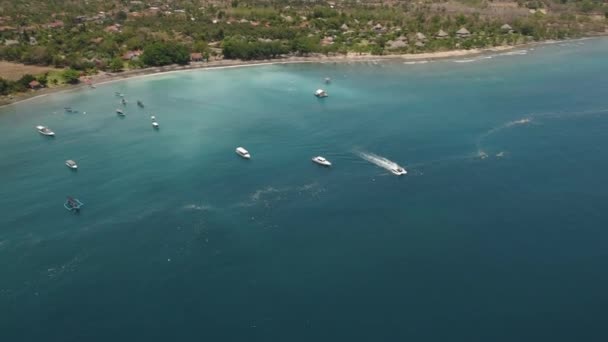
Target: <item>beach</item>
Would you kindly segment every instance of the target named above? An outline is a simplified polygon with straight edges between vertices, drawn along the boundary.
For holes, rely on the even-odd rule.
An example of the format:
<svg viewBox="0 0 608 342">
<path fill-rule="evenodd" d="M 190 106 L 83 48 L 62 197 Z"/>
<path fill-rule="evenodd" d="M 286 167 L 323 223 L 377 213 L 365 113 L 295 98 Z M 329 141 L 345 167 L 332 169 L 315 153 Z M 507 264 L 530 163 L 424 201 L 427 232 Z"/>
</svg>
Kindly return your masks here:
<svg viewBox="0 0 608 342">
<path fill-rule="evenodd" d="M 293 56 L 269 60 L 254 60 L 250 61 L 234 60 L 214 60 L 207 62 L 193 62 L 187 65 L 172 65 L 160 67 L 153 67 L 131 70 L 115 73 L 103 72 L 87 77 L 93 85 L 97 85 L 132 78 L 171 72 L 205 69 L 227 68 L 253 66 L 279 64 L 308 63 L 340 63 L 374 61 L 402 60 L 407 61 L 427 61 L 461 57 L 469 57 L 506 51 L 526 47 L 532 44 L 521 44 L 512 46 L 500 46 L 482 49 L 456 50 L 413 54 L 378 55 L 349 53 L 345 55 L 328 56 L 320 54 L 314 54 L 307 56 Z M 39 89 L 0 98 L 0 107 L 55 93 L 90 86 L 82 82 L 76 85 L 64 85 L 56 87 Z"/>
</svg>

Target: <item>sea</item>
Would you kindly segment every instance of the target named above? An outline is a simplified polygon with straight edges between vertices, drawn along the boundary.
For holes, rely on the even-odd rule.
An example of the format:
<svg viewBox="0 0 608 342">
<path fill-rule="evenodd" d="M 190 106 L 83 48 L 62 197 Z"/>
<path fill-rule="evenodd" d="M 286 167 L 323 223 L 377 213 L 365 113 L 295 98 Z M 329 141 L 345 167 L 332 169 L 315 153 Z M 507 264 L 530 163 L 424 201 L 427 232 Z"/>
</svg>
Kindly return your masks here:
<svg viewBox="0 0 608 342">
<path fill-rule="evenodd" d="M 129 79 L 45 96 L 0 108 L 0 341 L 470 341 L 608 341 L 608 38 L 558 42 L 471 57 L 431 61 L 376 60 L 335 63 L 282 64 L 179 72 Z M 63 207 L 67 195 L 85 203 L 78 214 Z M 310 158 L 320 155 L 333 162 L 329 169 L 312 163 Z M 40 135 L 34 127 L 46 125 L 57 134 L 52 138 Z M 253 158 L 245 160 L 234 153 L 238 145 L 247 148 Z M 399 164 L 408 174 L 396 177 L 389 170 Z M 77 172 L 63 165 L 69 158 L 79 163 Z M 312 95 L 320 87 L 330 95 L 320 100 Z M 154 130 L 150 116 L 155 116 L 161 128 Z M 123 106 L 115 92 L 122 93 L 127 103 Z M 116 108 L 124 108 L 125 117 L 117 116 Z"/>
</svg>

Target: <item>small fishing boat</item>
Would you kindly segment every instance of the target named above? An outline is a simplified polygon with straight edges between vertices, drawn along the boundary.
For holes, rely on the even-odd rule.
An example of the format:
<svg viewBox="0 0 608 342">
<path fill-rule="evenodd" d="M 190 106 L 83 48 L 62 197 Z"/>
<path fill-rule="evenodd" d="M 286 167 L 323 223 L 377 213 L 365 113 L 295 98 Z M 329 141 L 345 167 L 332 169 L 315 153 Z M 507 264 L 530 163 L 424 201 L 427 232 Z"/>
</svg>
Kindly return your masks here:
<svg viewBox="0 0 608 342">
<path fill-rule="evenodd" d="M 64 203 L 64 207 L 69 211 L 79 212 L 81 207 L 85 204 L 81 202 L 81 201 L 77 199 L 67 195 L 66 202 Z"/>
<path fill-rule="evenodd" d="M 325 84 L 326 83 L 327 84 L 331 83 L 331 78 L 327 77 L 324 79 Z"/>
<path fill-rule="evenodd" d="M 151 117 L 152 123 L 153 128 L 157 129 L 159 128 L 159 124 L 156 122 L 156 118 L 153 114 Z"/>
<path fill-rule="evenodd" d="M 238 155 L 246 159 L 250 159 L 251 157 L 250 153 L 244 148 L 242 147 L 237 147 L 235 151 Z"/>
<path fill-rule="evenodd" d="M 137 102 L 137 105 L 142 108 L 144 108 L 144 106 L 143 101 L 142 103 L 139 99 Z"/>
<path fill-rule="evenodd" d="M 324 166 L 328 167 L 332 165 L 328 160 L 321 156 L 317 156 L 313 158 L 312 159 L 313 162 L 318 164 Z"/>
<path fill-rule="evenodd" d="M 127 101 L 123 98 L 122 97 L 121 102 L 124 106 L 125 105 L 127 104 Z"/>
<path fill-rule="evenodd" d="M 64 110 L 69 113 L 70 113 L 77 112 L 75 111 L 70 107 L 64 107 Z"/>
<path fill-rule="evenodd" d="M 321 98 L 328 97 L 328 95 L 326 91 L 322 89 L 318 89 L 314 94 L 316 97 Z"/>
<path fill-rule="evenodd" d="M 396 175 L 399 176 L 407 174 L 407 171 L 401 167 L 400 166 L 396 166 L 396 167 L 390 169 L 391 172 Z"/>
<path fill-rule="evenodd" d="M 40 134 L 47 136 L 55 136 L 55 133 L 51 130 L 48 128 L 44 126 L 38 125 L 36 128 Z"/>
<path fill-rule="evenodd" d="M 119 92 L 115 92 L 115 95 L 121 97 L 122 97 L 124 96 L 125 95 Z"/>
<path fill-rule="evenodd" d="M 73 160 L 66 160 L 65 165 L 69 168 L 75 170 L 78 168 L 77 163 Z"/>
<path fill-rule="evenodd" d="M 126 115 L 123 110 L 118 108 L 117 110 L 116 108 L 116 113 L 120 116 L 126 116 Z"/>
</svg>

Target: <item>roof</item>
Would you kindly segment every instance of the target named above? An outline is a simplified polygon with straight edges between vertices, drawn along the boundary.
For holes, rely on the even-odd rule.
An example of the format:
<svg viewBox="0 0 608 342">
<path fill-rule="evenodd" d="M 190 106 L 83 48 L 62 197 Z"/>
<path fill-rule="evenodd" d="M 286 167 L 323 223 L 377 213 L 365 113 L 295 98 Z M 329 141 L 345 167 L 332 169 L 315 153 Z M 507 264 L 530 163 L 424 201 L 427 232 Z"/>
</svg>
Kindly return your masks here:
<svg viewBox="0 0 608 342">
<path fill-rule="evenodd" d="M 40 87 L 42 85 L 36 80 L 31 80 L 33 81 L 29 82 L 29 86 L 32 88 L 36 87 Z"/>
<path fill-rule="evenodd" d="M 203 58 L 202 53 L 191 53 L 190 56 L 191 59 L 193 60 L 197 59 L 201 59 Z"/>
<path fill-rule="evenodd" d="M 440 29 L 437 34 L 438 37 L 447 37 L 448 35 L 448 33 L 447 33 L 441 29 Z"/>
<path fill-rule="evenodd" d="M 509 24 L 505 24 L 501 26 L 501 29 L 504 30 L 511 30 L 512 28 Z"/>
<path fill-rule="evenodd" d="M 395 41 L 391 41 L 387 42 L 389 49 L 397 49 L 407 47 L 408 43 L 402 40 L 397 40 Z"/>
<path fill-rule="evenodd" d="M 471 33 L 465 28 L 463 27 L 456 32 L 456 33 L 460 35 L 467 35 Z"/>
<path fill-rule="evenodd" d="M 417 32 L 416 35 L 416 39 L 420 40 L 424 40 L 427 39 L 425 35 L 423 33 L 419 32 Z"/>
</svg>

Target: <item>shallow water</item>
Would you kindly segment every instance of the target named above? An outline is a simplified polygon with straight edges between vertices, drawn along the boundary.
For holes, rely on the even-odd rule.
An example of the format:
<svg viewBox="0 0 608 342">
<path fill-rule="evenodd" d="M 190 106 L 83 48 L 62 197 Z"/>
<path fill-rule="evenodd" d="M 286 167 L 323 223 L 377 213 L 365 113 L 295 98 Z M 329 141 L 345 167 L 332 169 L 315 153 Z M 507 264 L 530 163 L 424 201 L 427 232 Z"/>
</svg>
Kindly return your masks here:
<svg viewBox="0 0 608 342">
<path fill-rule="evenodd" d="M 607 39 L 592 39 L 479 58 L 408 64 L 402 62 L 280 65 L 186 72 L 134 79 L 50 96 L 0 109 L 0 275 L 0 330 L 7 341 L 106 341 L 139 340 L 304 341 L 369 340 L 465 341 L 604 341 L 608 254 L 608 161 L 604 149 L 608 144 L 608 86 Z M 75 216 L 62 207 L 66 195 L 76 196 L 87 205 Z M 409 175 L 396 178 L 381 165 L 404 165 Z M 334 164 L 329 170 L 311 163 L 311 157 L 322 154 Z M 125 93 L 127 117 L 119 118 L 114 109 L 122 107 L 114 92 Z M 40 123 L 56 131 L 56 138 L 41 137 L 33 128 Z M 251 151 L 252 160 L 242 160 L 233 151 L 239 145 Z M 74 173 L 62 164 L 67 159 L 77 160 L 80 169 Z M 331 95 L 319 100 L 311 94 L 321 86 Z M 161 128 L 153 131 L 150 115 L 155 115 Z M 64 113 L 64 106 L 74 107 L 80 113 Z M 135 105 L 138 98 L 147 105 L 142 110 Z"/>
</svg>

